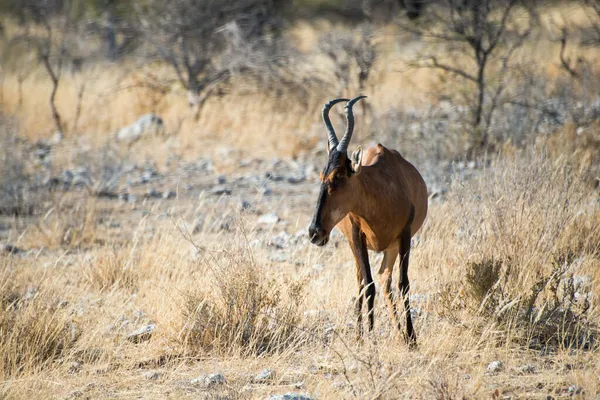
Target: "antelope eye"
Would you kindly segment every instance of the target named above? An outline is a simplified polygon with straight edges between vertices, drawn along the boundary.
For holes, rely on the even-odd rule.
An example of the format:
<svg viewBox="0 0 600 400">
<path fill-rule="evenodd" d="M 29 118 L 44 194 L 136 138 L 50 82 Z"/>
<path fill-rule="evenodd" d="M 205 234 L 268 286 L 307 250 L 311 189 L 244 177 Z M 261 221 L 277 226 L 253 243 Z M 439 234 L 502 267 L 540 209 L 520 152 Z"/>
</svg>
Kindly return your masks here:
<svg viewBox="0 0 600 400">
<path fill-rule="evenodd" d="M 339 181 L 343 180 L 344 176 L 343 175 L 338 173 L 339 174 L 336 174 L 334 178 L 335 180 Z"/>
</svg>

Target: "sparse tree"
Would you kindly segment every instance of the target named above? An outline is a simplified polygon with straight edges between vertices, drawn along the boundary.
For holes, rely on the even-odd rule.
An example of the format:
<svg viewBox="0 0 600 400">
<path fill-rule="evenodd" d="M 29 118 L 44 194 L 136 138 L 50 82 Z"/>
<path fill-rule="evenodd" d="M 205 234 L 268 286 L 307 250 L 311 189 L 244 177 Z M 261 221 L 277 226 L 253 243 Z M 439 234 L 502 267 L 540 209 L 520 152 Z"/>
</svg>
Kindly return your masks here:
<svg viewBox="0 0 600 400">
<path fill-rule="evenodd" d="M 336 90 L 339 96 L 347 95 L 364 94 L 377 56 L 377 52 L 373 39 L 372 25 L 363 23 L 356 32 L 344 30 L 336 30 L 326 33 L 320 38 L 319 47 L 320 51 L 327 56 L 333 65 L 333 71 L 337 85 Z M 371 109 L 369 103 L 365 101 L 360 104 L 363 115 L 363 121 L 368 125 L 371 115 Z"/>
<path fill-rule="evenodd" d="M 146 39 L 156 50 L 155 56 L 169 64 L 173 69 L 179 82 L 187 91 L 190 106 L 200 107 L 219 85 L 227 80 L 233 75 L 254 68 L 258 62 L 254 57 L 251 50 L 258 47 L 254 44 L 258 41 L 261 47 L 266 48 L 274 41 L 273 35 L 277 28 L 277 20 L 275 16 L 277 8 L 277 0 L 238 0 L 231 2 L 225 2 L 218 0 L 175 0 L 169 2 L 150 0 L 137 7 L 143 33 Z"/>
<path fill-rule="evenodd" d="M 64 124 L 60 113 L 56 105 L 56 97 L 59 87 L 62 74 L 67 63 L 72 57 L 69 51 L 69 43 L 68 34 L 73 28 L 71 9 L 73 2 L 67 1 L 42 0 L 38 1 L 30 0 L 12 4 L 13 13 L 28 22 L 36 25 L 42 29 L 34 30 L 28 25 L 24 33 L 13 38 L 8 46 L 9 51 L 15 46 L 25 44 L 34 51 L 39 62 L 43 67 L 51 80 L 52 86 L 49 102 L 52 115 L 57 131 L 64 133 Z M 18 76 L 24 80 L 29 75 L 23 71 Z"/>
<path fill-rule="evenodd" d="M 324 34 L 321 38 L 319 44 L 319 48 L 329 59 L 333 65 L 333 71 L 338 85 L 337 89 L 340 95 L 345 91 L 349 89 L 357 89 L 360 94 L 365 90 L 377 54 L 375 46 L 372 40 L 372 27 L 366 24 L 361 26 L 358 33 L 344 30 L 335 30 Z"/>
<path fill-rule="evenodd" d="M 418 34 L 435 45 L 443 45 L 449 56 L 443 58 L 432 52 L 423 56 L 411 63 L 413 67 L 435 69 L 449 73 L 463 80 L 474 88 L 474 94 L 469 104 L 471 115 L 470 123 L 478 138 L 472 150 L 486 148 L 489 144 L 488 133 L 494 113 L 507 86 L 508 73 L 511 66 L 511 58 L 531 32 L 531 20 L 529 10 L 521 0 L 440 0 L 428 8 L 423 20 L 413 24 L 407 23 L 402 26 L 409 31 Z M 523 15 L 522 23 L 515 23 Z"/>
</svg>

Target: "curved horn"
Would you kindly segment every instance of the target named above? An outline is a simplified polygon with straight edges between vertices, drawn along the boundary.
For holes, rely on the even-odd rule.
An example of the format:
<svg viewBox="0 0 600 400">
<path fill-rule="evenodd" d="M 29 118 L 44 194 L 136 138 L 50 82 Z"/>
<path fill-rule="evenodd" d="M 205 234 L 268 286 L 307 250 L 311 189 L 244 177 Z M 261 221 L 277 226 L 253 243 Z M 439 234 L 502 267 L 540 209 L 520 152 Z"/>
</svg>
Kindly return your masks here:
<svg viewBox="0 0 600 400">
<path fill-rule="evenodd" d="M 331 149 L 335 148 L 338 144 L 338 140 L 336 136 L 335 131 L 329 117 L 329 111 L 333 105 L 343 101 L 349 101 L 349 99 L 343 98 L 338 98 L 333 100 L 332 100 L 325 104 L 322 111 L 322 117 L 328 131 L 328 136 L 329 148 Z"/>
<path fill-rule="evenodd" d="M 346 116 L 347 124 L 346 131 L 343 137 L 337 146 L 337 151 L 342 152 L 346 152 L 353 133 L 354 125 L 354 116 L 352 110 L 353 105 L 360 100 L 368 96 L 361 95 L 356 97 L 349 101 L 345 107 Z"/>
</svg>

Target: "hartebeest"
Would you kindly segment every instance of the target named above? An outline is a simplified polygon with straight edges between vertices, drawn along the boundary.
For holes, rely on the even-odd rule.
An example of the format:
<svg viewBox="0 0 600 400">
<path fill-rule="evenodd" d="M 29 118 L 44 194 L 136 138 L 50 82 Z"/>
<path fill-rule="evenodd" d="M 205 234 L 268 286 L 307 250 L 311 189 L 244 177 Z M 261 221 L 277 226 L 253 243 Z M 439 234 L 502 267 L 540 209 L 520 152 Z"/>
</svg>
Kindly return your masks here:
<svg viewBox="0 0 600 400">
<path fill-rule="evenodd" d="M 353 105 L 365 96 L 359 96 L 351 100 L 341 98 L 330 101 L 323 108 L 322 117 L 328 132 L 328 161 L 321 175 L 321 186 L 315 213 L 309 229 L 309 238 L 312 243 L 322 247 L 327 243 L 331 230 L 337 225 L 350 244 L 356 263 L 359 292 L 356 309 L 358 334 L 362 336 L 362 310 L 363 298 L 367 301 L 369 330 L 373 329 L 374 322 L 373 307 L 375 291 L 368 258 L 368 249 L 385 253 L 379 271 L 380 281 L 391 320 L 400 328 L 400 324 L 391 290 L 392 274 L 396 258 L 400 255 L 399 291 L 404 301 L 407 341 L 416 342 L 410 311 L 408 270 L 411 238 L 423 224 L 427 213 L 428 201 L 426 184 L 417 169 L 395 150 L 390 150 L 380 144 L 368 149 L 364 157 L 361 146 L 348 158 L 347 149 L 353 133 L 354 126 Z M 347 126 L 343 137 L 339 143 L 329 116 L 329 110 L 334 104 L 346 101 L 345 111 Z"/>
</svg>

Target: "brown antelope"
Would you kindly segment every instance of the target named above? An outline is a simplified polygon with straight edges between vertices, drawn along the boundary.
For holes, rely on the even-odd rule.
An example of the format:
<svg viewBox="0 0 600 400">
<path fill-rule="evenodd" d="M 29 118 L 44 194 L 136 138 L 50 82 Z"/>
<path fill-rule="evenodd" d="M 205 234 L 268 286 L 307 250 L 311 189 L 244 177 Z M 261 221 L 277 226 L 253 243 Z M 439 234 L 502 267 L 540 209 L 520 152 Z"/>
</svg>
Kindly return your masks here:
<svg viewBox="0 0 600 400">
<path fill-rule="evenodd" d="M 322 117 L 328 131 L 328 161 L 321 175 L 321 186 L 315 213 L 309 228 L 309 238 L 312 243 L 322 247 L 327 243 L 331 230 L 337 225 L 349 242 L 356 263 L 359 292 L 356 309 L 358 335 L 362 336 L 362 310 L 363 298 L 367 301 L 369 330 L 373 329 L 374 322 L 373 307 L 375 292 L 367 249 L 385 253 L 379 271 L 380 281 L 390 317 L 400 330 L 400 324 L 391 290 L 392 274 L 396 258 L 400 255 L 399 291 L 403 297 L 406 320 L 406 340 L 413 344 L 417 342 L 410 315 L 408 270 L 411 238 L 423 224 L 427 212 L 428 200 L 426 184 L 417 169 L 395 150 L 390 150 L 380 144 L 367 150 L 365 156 L 360 146 L 348 159 L 347 149 L 353 133 L 354 119 L 352 108 L 355 103 L 366 96 L 359 96 L 351 100 L 341 98 L 330 101 L 323 108 Z M 347 124 L 343 138 L 338 142 L 336 135 L 328 114 L 333 105 L 343 101 L 348 102 L 345 108 Z"/>
</svg>

